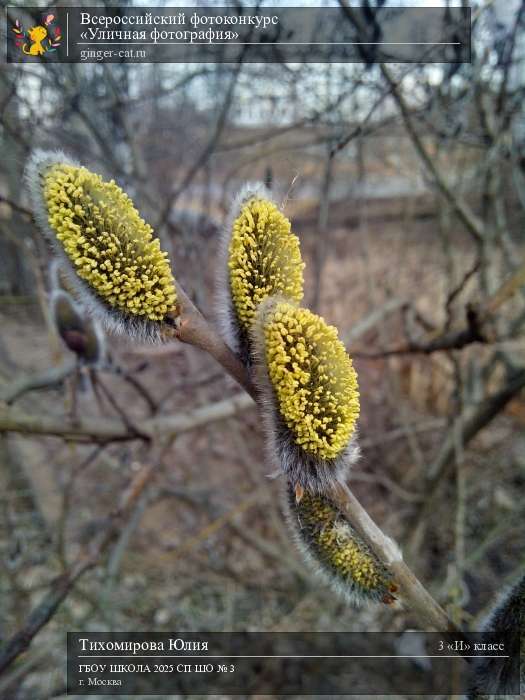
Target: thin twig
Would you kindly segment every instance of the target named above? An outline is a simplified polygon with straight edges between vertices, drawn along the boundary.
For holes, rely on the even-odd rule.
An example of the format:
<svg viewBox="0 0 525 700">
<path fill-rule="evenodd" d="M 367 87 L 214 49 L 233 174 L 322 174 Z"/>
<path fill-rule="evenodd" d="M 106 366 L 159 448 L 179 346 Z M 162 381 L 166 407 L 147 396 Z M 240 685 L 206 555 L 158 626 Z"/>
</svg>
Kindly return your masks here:
<svg viewBox="0 0 525 700">
<path fill-rule="evenodd" d="M 24 394 L 30 391 L 48 388 L 57 385 L 61 383 L 72 374 L 76 367 L 76 361 L 69 361 L 58 366 L 49 368 L 41 372 L 20 377 L 11 383 L 7 385 L 2 386 L 0 390 L 0 400 L 10 404 Z"/>
<path fill-rule="evenodd" d="M 28 648 L 33 638 L 55 613 L 81 576 L 96 566 L 105 550 L 120 530 L 123 522 L 157 471 L 164 455 L 165 445 L 157 445 L 152 451 L 149 461 L 135 474 L 128 487 L 123 494 L 117 507 L 109 516 L 103 529 L 90 543 L 67 572 L 58 578 L 53 587 L 44 597 L 42 601 L 33 609 L 20 629 L 6 644 L 0 653 L 0 673 L 10 666 L 16 658 Z"/>
<path fill-rule="evenodd" d="M 525 386 L 525 368 L 514 373 L 499 391 L 487 397 L 470 417 L 462 419 L 459 440 L 464 447 L 487 425 L 497 416 L 514 397 L 518 395 Z M 422 533 L 422 526 L 434 507 L 434 500 L 441 485 L 448 475 L 457 446 L 458 438 L 453 427 L 449 432 L 438 455 L 428 469 L 429 479 L 426 488 L 428 494 L 424 504 L 419 509 L 415 518 L 415 524 L 409 548 L 414 552 L 418 547 Z"/>
<path fill-rule="evenodd" d="M 232 76 L 211 136 L 200 154 L 186 173 L 181 183 L 178 187 L 175 192 L 168 196 L 166 203 L 158 219 L 156 228 L 159 230 L 165 225 L 174 206 L 180 196 L 192 182 L 198 172 L 209 159 L 215 148 L 224 129 L 243 62 L 244 56 L 247 46 L 246 44 L 241 52 L 236 66 L 233 71 Z"/>
<path fill-rule="evenodd" d="M 31 219 L 33 218 L 32 212 L 28 209 L 17 203 L 5 196 L 0 194 L 0 203 L 4 203 L 19 213 L 24 215 Z"/>
<path fill-rule="evenodd" d="M 460 330 L 435 333 L 433 337 L 424 341 L 412 342 L 401 347 L 368 353 L 356 351 L 352 353 L 356 357 L 371 359 L 378 359 L 390 356 L 412 354 L 430 354 L 440 351 L 458 350 L 474 343 L 496 343 L 499 339 L 487 329 L 489 324 L 493 321 L 496 311 L 525 285 L 525 265 L 523 265 L 511 275 L 501 285 L 486 301 L 477 306 L 468 304 L 466 308 L 466 326 Z"/>
<path fill-rule="evenodd" d="M 141 428 L 137 425 L 134 419 L 130 418 L 124 409 L 120 406 L 118 402 L 102 380 L 101 376 L 93 372 L 91 378 L 94 386 L 98 386 L 104 396 L 115 412 L 119 415 L 129 432 L 143 439 L 149 439 L 149 436 L 143 432 Z"/>
<path fill-rule="evenodd" d="M 143 398 L 149 409 L 151 416 L 156 414 L 158 407 L 156 401 L 145 386 L 130 372 L 124 368 L 122 368 L 116 373 L 120 376 L 129 384 L 133 387 L 138 394 Z"/>
<path fill-rule="evenodd" d="M 74 486 L 76 481 L 80 474 L 98 458 L 104 449 L 104 447 L 96 446 L 83 461 L 70 472 L 69 477 L 62 490 L 62 505 L 60 513 L 60 517 L 57 526 L 57 547 L 58 557 L 63 568 L 67 570 L 66 534 Z"/>
<path fill-rule="evenodd" d="M 384 63 L 379 63 L 380 70 L 390 88 L 391 94 L 399 109 L 407 131 L 420 158 L 426 166 L 438 188 L 450 204 L 452 208 L 463 223 L 477 244 L 481 244 L 484 240 L 485 232 L 482 222 L 478 219 L 465 202 L 461 201 L 436 166 L 434 161 L 429 154 L 414 124 L 411 112 L 397 83 L 391 75 L 389 70 Z M 358 12 L 344 0 L 339 0 L 340 5 L 348 19 L 357 28 L 362 38 L 368 35 L 367 28 Z"/>
<path fill-rule="evenodd" d="M 177 414 L 148 418 L 142 421 L 140 435 L 129 428 L 119 420 L 111 418 L 82 417 L 74 421 L 63 415 L 38 415 L 26 413 L 15 409 L 0 407 L 0 432 L 14 432 L 26 434 L 52 435 L 72 439 L 84 439 L 95 442 L 125 441 L 138 439 L 145 436 L 149 439 L 161 435 L 167 437 L 189 431 L 215 421 L 226 419 L 253 406 L 253 400 L 246 394 L 238 394 L 230 398 Z"/>
<path fill-rule="evenodd" d="M 481 261 L 478 257 L 471 268 L 464 274 L 459 282 L 449 293 L 445 305 L 446 317 L 445 330 L 449 330 L 452 320 L 452 307 L 455 300 L 461 293 L 472 276 L 478 272 L 481 264 Z"/>
</svg>

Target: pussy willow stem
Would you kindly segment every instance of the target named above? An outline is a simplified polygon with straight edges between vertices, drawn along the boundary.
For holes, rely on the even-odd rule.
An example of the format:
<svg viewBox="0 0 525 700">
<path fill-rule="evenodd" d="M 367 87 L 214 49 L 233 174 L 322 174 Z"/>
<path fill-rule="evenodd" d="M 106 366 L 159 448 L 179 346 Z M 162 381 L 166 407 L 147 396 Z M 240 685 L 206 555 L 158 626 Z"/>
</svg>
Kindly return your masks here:
<svg viewBox="0 0 525 700">
<path fill-rule="evenodd" d="M 462 631 L 452 622 L 443 609 L 420 582 L 409 567 L 404 562 L 399 548 L 376 524 L 348 487 L 344 484 L 340 484 L 333 491 L 334 500 L 353 525 L 360 533 L 379 558 L 387 565 L 400 589 L 400 594 L 421 622 L 447 634 L 452 634 L 455 638 L 467 641 Z"/>
<path fill-rule="evenodd" d="M 334 491 L 333 495 L 338 505 L 378 557 L 382 561 L 390 568 L 399 587 L 399 595 L 418 618 L 421 625 L 426 628 L 430 627 L 447 635 L 459 639 L 465 639 L 463 633 L 449 618 L 446 613 L 430 594 L 404 562 L 396 545 L 374 522 L 364 508 L 346 485 L 339 485 Z M 167 330 L 167 335 L 172 335 L 180 340 L 205 350 L 257 401 L 257 393 L 247 370 L 194 305 L 182 289 L 178 286 L 178 314 L 173 329 Z"/>
<path fill-rule="evenodd" d="M 256 400 L 256 392 L 245 367 L 207 321 L 181 287 L 177 283 L 177 308 L 174 314 L 174 327 L 166 329 L 164 335 L 168 337 L 176 337 L 181 341 L 200 348 L 212 356 L 226 371 L 234 379 Z"/>
</svg>

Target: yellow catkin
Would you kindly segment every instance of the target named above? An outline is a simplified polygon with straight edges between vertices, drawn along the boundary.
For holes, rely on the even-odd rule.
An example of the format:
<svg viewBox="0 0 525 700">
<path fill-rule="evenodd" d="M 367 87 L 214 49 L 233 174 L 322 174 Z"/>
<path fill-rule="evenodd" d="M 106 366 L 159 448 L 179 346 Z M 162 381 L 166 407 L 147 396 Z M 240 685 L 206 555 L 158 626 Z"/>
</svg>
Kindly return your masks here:
<svg viewBox="0 0 525 700">
<path fill-rule="evenodd" d="M 289 489 L 289 501 L 292 515 L 298 524 L 298 533 L 300 542 L 326 572 L 351 593 L 357 593 L 389 603 L 393 600 L 391 593 L 397 590 L 391 575 L 333 503 L 326 497 L 305 492 L 299 503 L 296 501 L 294 489 Z"/>
<path fill-rule="evenodd" d="M 285 302 L 278 302 L 267 312 L 264 321 L 265 358 L 269 378 L 275 393 L 280 414 L 293 435 L 295 443 L 301 446 L 306 452 L 325 459 L 333 459 L 339 456 L 348 444 L 354 431 L 359 412 L 359 393 L 356 373 L 343 345 L 338 338 L 337 329 L 326 324 L 322 318 L 309 311 Z"/>
<path fill-rule="evenodd" d="M 271 201 L 253 197 L 243 204 L 238 217 L 234 220 L 229 248 L 229 278 L 231 294 L 236 315 L 243 332 L 247 334 L 250 330 L 258 305 L 270 295 L 279 294 L 297 302 L 301 301 L 303 294 L 303 274 L 304 264 L 301 258 L 298 238 L 291 231 L 290 222 Z"/>
<path fill-rule="evenodd" d="M 107 182 L 85 168 L 66 164 L 51 165 L 44 173 L 43 193 L 48 215 L 48 222 L 77 273 L 102 301 L 120 312 L 152 321 L 162 321 L 173 308 L 176 301 L 175 283 L 166 253 L 160 250 L 159 240 L 152 237 L 152 228 L 143 221 L 131 200 L 114 181 Z"/>
</svg>

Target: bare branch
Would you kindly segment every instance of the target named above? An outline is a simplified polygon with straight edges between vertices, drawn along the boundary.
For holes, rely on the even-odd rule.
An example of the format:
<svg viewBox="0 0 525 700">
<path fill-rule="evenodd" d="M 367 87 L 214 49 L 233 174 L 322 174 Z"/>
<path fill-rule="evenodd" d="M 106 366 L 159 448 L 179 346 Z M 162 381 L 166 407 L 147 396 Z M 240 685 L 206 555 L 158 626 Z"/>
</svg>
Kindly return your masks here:
<svg viewBox="0 0 525 700">
<path fill-rule="evenodd" d="M 230 398 L 179 414 L 160 416 L 142 421 L 139 435 L 119 420 L 108 418 L 84 417 L 75 421 L 64 415 L 36 415 L 9 408 L 0 409 L 0 432 L 12 432 L 55 436 L 71 439 L 82 439 L 94 442 L 127 441 L 145 437 L 151 439 L 157 435 L 172 436 L 183 433 L 210 423 L 228 418 L 253 406 L 253 401 L 248 395 L 240 394 Z"/>
<path fill-rule="evenodd" d="M 168 329 L 166 333 L 167 337 L 173 335 L 183 342 L 196 346 L 207 352 L 255 399 L 256 394 L 245 367 L 216 332 L 191 301 L 182 288 L 177 286 L 178 306 L 175 330 Z"/>
<path fill-rule="evenodd" d="M 353 356 L 371 359 L 382 358 L 395 355 L 414 354 L 431 354 L 438 351 L 458 350 L 473 343 L 493 343 L 499 339 L 486 328 L 494 317 L 495 312 L 507 301 L 515 295 L 519 289 L 525 285 L 525 265 L 523 265 L 507 279 L 489 299 L 477 307 L 471 304 L 466 306 L 466 327 L 457 331 L 445 331 L 424 342 L 412 342 L 402 347 L 370 353 L 353 352 Z"/>
<path fill-rule="evenodd" d="M 400 594 L 422 623 L 445 633 L 453 632 L 461 638 L 465 638 L 461 631 L 455 627 L 444 611 L 423 586 L 404 562 L 401 554 L 396 544 L 382 532 L 346 485 L 340 485 L 334 491 L 334 497 L 339 506 L 354 526 L 381 560 L 387 564 L 394 576 L 395 581 L 400 587 Z"/>
<path fill-rule="evenodd" d="M 499 414 L 512 399 L 520 393 L 525 386 L 525 369 L 520 369 L 512 375 L 499 391 L 487 397 L 472 415 L 461 421 L 461 431 L 458 437 L 454 428 L 450 430 L 436 459 L 429 467 L 429 481 L 427 485 L 427 497 L 424 504 L 420 507 L 416 516 L 416 523 L 411 540 L 411 549 L 417 549 L 422 533 L 422 523 L 431 512 L 436 494 L 449 472 L 457 446 L 458 442 L 464 447 L 485 427 Z"/>
<path fill-rule="evenodd" d="M 447 182 L 428 153 L 418 132 L 414 125 L 410 111 L 398 86 L 385 65 L 380 63 L 381 71 L 391 89 L 391 93 L 400 110 L 407 131 L 419 156 L 429 171 L 437 186 L 475 241 L 479 244 L 483 241 L 485 233 L 483 225 L 467 204 L 460 199 Z"/>
<path fill-rule="evenodd" d="M 180 196 L 191 183 L 199 171 L 208 160 L 213 152 L 218 142 L 226 122 L 242 65 L 246 46 L 244 46 L 236 67 L 233 72 L 221 109 L 216 120 L 212 134 L 199 156 L 188 170 L 181 183 L 173 194 L 169 196 L 157 222 L 157 229 L 161 229 L 168 220 L 171 211 Z"/>
<path fill-rule="evenodd" d="M 407 131 L 418 154 L 430 173 L 438 188 L 450 204 L 471 235 L 478 244 L 482 243 L 484 236 L 484 228 L 482 223 L 465 203 L 459 199 L 431 158 L 413 122 L 411 112 L 396 82 L 391 75 L 385 64 L 381 63 L 379 65 L 382 74 L 390 88 L 391 93 L 400 111 Z M 339 0 L 341 6 L 348 18 L 360 32 L 362 36 L 366 36 L 366 30 L 357 12 L 344 0 Z"/>
<path fill-rule="evenodd" d="M 13 383 L 0 387 L 0 400 L 9 404 L 13 402 L 22 395 L 30 391 L 48 388 L 59 384 L 72 374 L 76 367 L 75 361 L 69 361 L 61 365 L 47 369 L 42 372 L 18 378 Z"/>
<path fill-rule="evenodd" d="M 89 570 L 96 566 L 105 550 L 119 532 L 126 518 L 156 473 L 162 461 L 166 445 L 154 447 L 150 459 L 135 475 L 121 498 L 118 506 L 106 521 L 105 527 L 80 555 L 70 569 L 56 581 L 51 590 L 45 595 L 43 600 L 33 609 L 20 629 L 7 643 L 0 654 L 0 673 L 10 666 L 17 657 L 28 647 L 35 636 L 48 622 L 75 585 L 79 578 Z"/>
</svg>

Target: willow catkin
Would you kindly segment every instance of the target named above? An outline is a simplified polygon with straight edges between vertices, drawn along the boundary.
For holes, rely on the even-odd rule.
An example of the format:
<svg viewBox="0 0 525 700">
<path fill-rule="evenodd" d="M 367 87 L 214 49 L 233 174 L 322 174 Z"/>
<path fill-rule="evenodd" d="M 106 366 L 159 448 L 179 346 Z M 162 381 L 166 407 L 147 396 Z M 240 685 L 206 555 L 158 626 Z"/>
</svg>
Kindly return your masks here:
<svg viewBox="0 0 525 700">
<path fill-rule="evenodd" d="M 281 212 L 268 191 L 262 184 L 247 184 L 233 201 L 223 238 L 223 251 L 218 286 L 218 310 L 223 332 L 227 341 L 246 364 L 251 363 L 251 329 L 258 305 L 271 295 L 279 294 L 299 303 L 303 296 L 303 274 L 304 264 L 301 258 L 299 240 L 292 232 L 290 222 Z"/>
<path fill-rule="evenodd" d="M 36 152 L 30 160 L 26 170 L 36 221 L 55 250 L 67 264 L 70 278 L 75 279 L 84 306 L 99 313 L 107 324 L 119 330 L 154 337 L 175 307 L 177 298 L 175 284 L 166 252 L 161 251 L 158 239 L 154 239 L 152 229 L 140 216 L 127 194 L 113 181 L 107 181 L 60 153 Z"/>
<path fill-rule="evenodd" d="M 357 458 L 356 424 L 359 414 L 359 393 L 356 373 L 351 360 L 338 337 L 337 330 L 312 312 L 280 299 L 270 298 L 259 307 L 253 331 L 253 340 L 257 365 L 256 377 L 262 401 L 268 437 L 268 445 L 272 461 L 284 471 L 290 481 L 298 487 L 316 492 L 324 492 L 346 476 L 351 465 Z"/>
<path fill-rule="evenodd" d="M 297 501 L 294 484 L 286 484 L 285 508 L 288 522 L 296 543 L 308 562 L 313 565 L 317 572 L 352 603 L 357 604 L 368 601 L 391 603 L 397 588 L 392 575 L 358 534 L 344 515 L 328 496 L 306 492 Z"/>
</svg>

